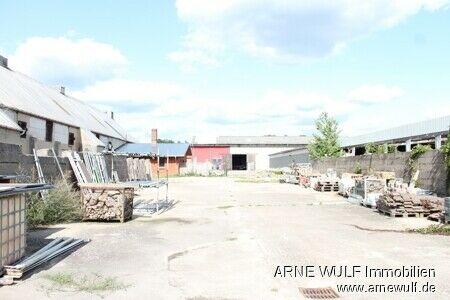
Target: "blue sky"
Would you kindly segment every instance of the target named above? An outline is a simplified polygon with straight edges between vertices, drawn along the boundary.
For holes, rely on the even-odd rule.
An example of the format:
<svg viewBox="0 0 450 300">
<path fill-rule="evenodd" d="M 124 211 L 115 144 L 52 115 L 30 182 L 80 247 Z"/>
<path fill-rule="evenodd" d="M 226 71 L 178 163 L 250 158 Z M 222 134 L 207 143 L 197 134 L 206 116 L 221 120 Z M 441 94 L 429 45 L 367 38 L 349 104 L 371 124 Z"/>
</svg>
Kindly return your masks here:
<svg viewBox="0 0 450 300">
<path fill-rule="evenodd" d="M 212 142 L 217 135 L 310 134 L 314 131 L 314 120 L 321 111 L 327 111 L 339 120 L 343 135 L 354 135 L 424 119 L 450 114 L 450 10 L 448 0 L 397 0 L 357 1 L 231 0 L 227 1 L 199 0 L 155 1 L 0 1 L 0 53 L 10 58 L 11 67 L 49 85 L 65 85 L 69 93 L 104 110 L 113 110 L 122 125 L 141 141 L 147 141 L 151 128 L 158 128 L 162 137 L 190 141 L 194 135 L 197 141 Z"/>
</svg>

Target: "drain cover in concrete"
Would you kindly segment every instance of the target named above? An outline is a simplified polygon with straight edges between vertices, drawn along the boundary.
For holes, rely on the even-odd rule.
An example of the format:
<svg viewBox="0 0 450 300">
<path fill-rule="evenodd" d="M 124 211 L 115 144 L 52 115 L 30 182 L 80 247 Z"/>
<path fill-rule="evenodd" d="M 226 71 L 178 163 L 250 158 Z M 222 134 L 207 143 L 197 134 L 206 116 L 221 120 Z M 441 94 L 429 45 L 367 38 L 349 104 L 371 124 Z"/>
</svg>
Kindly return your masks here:
<svg viewBox="0 0 450 300">
<path fill-rule="evenodd" d="M 300 286 L 299 290 L 302 295 L 306 298 L 311 299 L 334 299 L 339 298 L 339 296 L 331 287 L 321 288 L 301 288 Z"/>
</svg>

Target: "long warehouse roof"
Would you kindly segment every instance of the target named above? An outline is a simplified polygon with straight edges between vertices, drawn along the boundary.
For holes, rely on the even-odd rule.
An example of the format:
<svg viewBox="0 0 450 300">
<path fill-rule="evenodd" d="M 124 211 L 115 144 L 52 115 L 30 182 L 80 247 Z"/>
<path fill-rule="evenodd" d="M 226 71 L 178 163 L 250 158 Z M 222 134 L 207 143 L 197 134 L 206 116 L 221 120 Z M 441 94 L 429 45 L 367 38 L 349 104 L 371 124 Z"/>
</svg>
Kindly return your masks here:
<svg viewBox="0 0 450 300">
<path fill-rule="evenodd" d="M 378 142 L 392 142 L 404 140 L 409 138 L 432 137 L 440 133 L 448 132 L 450 128 L 450 115 L 437 118 L 396 127 L 377 131 L 371 133 L 350 137 L 343 137 L 341 140 L 342 147 L 364 145 L 371 142 L 377 143 Z"/>
<path fill-rule="evenodd" d="M 96 133 L 126 141 L 130 139 L 125 130 L 118 125 L 108 114 L 97 109 L 84 102 L 69 96 L 62 94 L 59 90 L 47 86 L 21 73 L 0 66 L 0 106 L 50 120 L 67 125 L 80 128 L 84 128 Z"/>
<path fill-rule="evenodd" d="M 220 136 L 216 139 L 218 144 L 229 145 L 307 145 L 310 141 L 310 137 L 304 136 Z"/>
</svg>

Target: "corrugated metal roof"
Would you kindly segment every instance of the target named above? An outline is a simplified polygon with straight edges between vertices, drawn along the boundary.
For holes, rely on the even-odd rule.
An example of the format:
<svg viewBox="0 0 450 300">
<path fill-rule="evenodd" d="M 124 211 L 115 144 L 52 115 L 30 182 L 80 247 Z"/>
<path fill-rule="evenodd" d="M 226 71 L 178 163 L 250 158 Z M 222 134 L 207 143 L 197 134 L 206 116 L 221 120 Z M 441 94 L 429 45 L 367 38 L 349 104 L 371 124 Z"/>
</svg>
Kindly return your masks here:
<svg viewBox="0 0 450 300">
<path fill-rule="evenodd" d="M 271 157 L 279 157 L 293 155 L 302 154 L 306 154 L 309 152 L 307 148 L 303 147 L 304 148 L 298 148 L 287 150 L 282 151 L 270 154 L 268 155 Z"/>
<path fill-rule="evenodd" d="M 0 127 L 6 128 L 18 131 L 19 131 L 23 130 L 12 120 L 11 120 L 9 116 L 0 109 Z"/>
<path fill-rule="evenodd" d="M 371 142 L 386 142 L 404 139 L 412 137 L 429 136 L 431 137 L 436 134 L 446 132 L 449 130 L 450 124 L 450 115 L 442 117 L 424 121 L 409 124 L 388 129 L 376 131 L 371 133 L 352 137 L 345 137 L 341 139 L 342 148 L 351 146 L 364 145 Z"/>
<path fill-rule="evenodd" d="M 311 137 L 303 136 L 220 136 L 216 139 L 218 144 L 235 145 L 239 144 L 242 145 L 305 145 L 309 143 Z"/>
<path fill-rule="evenodd" d="M 186 155 L 189 148 L 189 143 L 160 143 L 156 145 L 149 143 L 129 143 L 117 148 L 116 152 L 145 156 L 146 155 L 155 155 L 159 153 L 160 156 L 182 157 Z"/>
<path fill-rule="evenodd" d="M 9 108 L 15 110 L 30 114 L 64 124 L 80 128 L 84 128 L 103 135 L 127 141 L 130 139 L 122 128 L 112 119 L 105 113 L 77 99 L 61 94 L 58 90 L 44 85 L 25 75 L 0 66 L 0 103 Z"/>
</svg>

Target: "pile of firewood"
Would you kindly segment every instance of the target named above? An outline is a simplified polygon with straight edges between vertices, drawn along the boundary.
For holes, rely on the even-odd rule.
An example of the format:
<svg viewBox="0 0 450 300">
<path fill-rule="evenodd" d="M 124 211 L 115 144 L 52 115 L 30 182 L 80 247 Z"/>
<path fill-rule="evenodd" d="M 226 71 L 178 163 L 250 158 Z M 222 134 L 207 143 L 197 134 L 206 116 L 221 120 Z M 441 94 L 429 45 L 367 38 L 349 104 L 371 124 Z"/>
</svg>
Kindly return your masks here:
<svg viewBox="0 0 450 300">
<path fill-rule="evenodd" d="M 415 195 L 407 193 L 391 192 L 382 193 L 377 202 L 377 209 L 382 213 L 395 217 L 417 217 L 428 216 L 431 214 L 440 213 L 444 210 L 443 202 L 443 198 L 425 195 Z"/>
<path fill-rule="evenodd" d="M 134 188 L 114 187 L 106 185 L 107 186 L 91 187 L 90 192 L 83 192 L 84 212 L 84 220 L 117 220 L 122 222 L 132 219 L 133 208 Z"/>
</svg>

